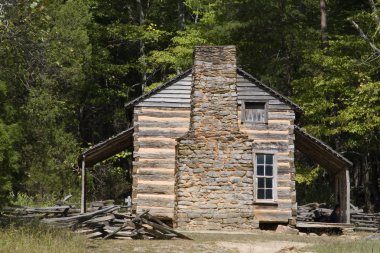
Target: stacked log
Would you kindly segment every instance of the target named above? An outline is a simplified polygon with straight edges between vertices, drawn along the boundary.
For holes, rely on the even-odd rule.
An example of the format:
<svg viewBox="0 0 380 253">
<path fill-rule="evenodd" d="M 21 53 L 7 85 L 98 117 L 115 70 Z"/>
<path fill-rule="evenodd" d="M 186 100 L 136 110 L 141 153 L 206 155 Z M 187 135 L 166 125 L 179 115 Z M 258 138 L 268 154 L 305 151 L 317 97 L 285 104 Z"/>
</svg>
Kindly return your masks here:
<svg viewBox="0 0 380 253">
<path fill-rule="evenodd" d="M 354 231 L 358 231 L 375 232 L 380 232 L 380 213 L 370 213 L 356 212 L 352 212 L 351 215 L 351 223 L 355 225 Z"/>
<path fill-rule="evenodd" d="M 363 210 L 351 205 L 350 218 L 351 224 L 355 225 L 354 226 L 354 230 L 357 231 L 376 232 L 380 232 L 380 213 L 364 213 Z M 327 208 L 325 203 L 320 204 L 318 203 L 309 203 L 309 204 L 298 206 L 297 213 L 297 222 L 328 222 L 328 218 L 333 210 Z"/>
<path fill-rule="evenodd" d="M 326 208 L 326 204 L 324 203 L 311 203 L 307 204 L 298 206 L 297 211 L 297 221 L 304 222 L 328 222 L 328 219 L 332 211 L 331 209 Z"/>
<path fill-rule="evenodd" d="M 20 220 L 18 219 L 38 220 L 42 223 L 51 226 L 61 228 L 67 228 L 72 230 L 77 233 L 84 234 L 87 238 L 120 239 L 171 239 L 175 238 L 190 239 L 184 235 L 177 232 L 154 216 L 147 210 L 140 214 L 136 215 L 129 212 L 125 213 L 119 212 L 126 206 L 108 205 L 97 203 L 92 206 L 91 212 L 80 214 L 78 209 L 71 205 L 66 205 L 40 208 L 28 207 L 19 207 L 5 208 L 1 211 L 0 215 L 3 219 L 7 219 Z"/>
</svg>

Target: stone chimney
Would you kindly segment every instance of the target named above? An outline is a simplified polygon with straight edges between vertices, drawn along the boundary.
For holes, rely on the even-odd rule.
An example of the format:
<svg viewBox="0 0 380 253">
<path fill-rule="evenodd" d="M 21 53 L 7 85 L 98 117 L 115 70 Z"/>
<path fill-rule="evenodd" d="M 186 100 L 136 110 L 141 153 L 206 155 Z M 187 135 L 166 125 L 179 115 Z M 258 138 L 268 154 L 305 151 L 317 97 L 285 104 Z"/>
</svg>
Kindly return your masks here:
<svg viewBox="0 0 380 253">
<path fill-rule="evenodd" d="M 238 107 L 236 89 L 236 50 L 234 46 L 213 46 L 209 47 L 196 47 L 194 51 L 193 80 L 191 98 L 191 109 L 190 130 L 186 135 L 178 140 L 176 155 L 176 180 L 175 223 L 179 228 L 188 229 L 196 228 L 211 229 L 249 229 L 254 227 L 253 216 L 253 171 L 252 142 L 247 135 L 239 131 L 238 116 Z"/>
<path fill-rule="evenodd" d="M 224 47 L 196 47 L 194 51 L 193 77 L 192 98 L 192 106 L 190 131 L 194 131 L 194 135 L 198 137 L 209 137 L 214 136 L 229 135 L 239 131 L 238 120 L 238 109 L 236 87 L 236 50 L 234 46 L 226 46 Z"/>
</svg>

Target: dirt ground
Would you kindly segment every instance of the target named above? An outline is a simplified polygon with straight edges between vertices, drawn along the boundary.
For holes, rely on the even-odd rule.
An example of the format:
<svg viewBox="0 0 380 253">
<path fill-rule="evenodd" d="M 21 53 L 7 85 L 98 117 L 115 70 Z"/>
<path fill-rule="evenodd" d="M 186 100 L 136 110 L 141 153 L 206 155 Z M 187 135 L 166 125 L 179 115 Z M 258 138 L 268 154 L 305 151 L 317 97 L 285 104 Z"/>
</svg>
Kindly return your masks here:
<svg viewBox="0 0 380 253">
<path fill-rule="evenodd" d="M 96 253 L 101 252 L 129 252 L 170 253 L 179 252 L 183 253 L 198 252 L 212 253 L 216 252 L 221 253 L 297 253 L 301 252 L 305 253 L 318 252 L 357 252 L 362 253 L 371 252 L 380 252 L 380 240 L 368 240 L 369 234 L 359 234 L 338 236 L 294 235 L 281 234 L 270 231 L 259 231 L 251 233 L 221 232 L 206 232 L 198 231 L 196 232 L 186 232 L 184 233 L 194 240 L 172 240 L 168 241 L 160 240 L 94 240 L 89 243 L 90 252 Z"/>
</svg>

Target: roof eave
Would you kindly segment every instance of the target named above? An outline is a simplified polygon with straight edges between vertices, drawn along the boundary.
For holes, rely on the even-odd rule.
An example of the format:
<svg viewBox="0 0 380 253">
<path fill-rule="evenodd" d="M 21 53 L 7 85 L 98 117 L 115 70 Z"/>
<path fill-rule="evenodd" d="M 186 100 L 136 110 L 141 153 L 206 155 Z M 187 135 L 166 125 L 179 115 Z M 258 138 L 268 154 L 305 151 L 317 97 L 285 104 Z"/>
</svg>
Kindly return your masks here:
<svg viewBox="0 0 380 253">
<path fill-rule="evenodd" d="M 79 166 L 85 157 L 86 164 L 90 166 L 97 163 L 97 162 L 101 161 L 102 158 L 97 159 L 96 157 L 94 159 L 93 156 L 95 156 L 102 157 L 103 150 L 111 154 L 109 157 L 117 153 L 119 153 L 120 149 L 125 147 L 120 146 L 120 148 L 114 148 L 111 146 L 119 145 L 120 140 L 123 140 L 127 138 L 132 140 L 133 142 L 133 134 L 134 128 L 132 127 L 119 133 L 111 137 L 106 140 L 96 144 L 82 152 L 78 157 L 78 164 Z M 125 148 L 132 145 L 134 144 L 126 143 Z M 90 163 L 87 163 L 87 159 L 91 159 Z"/>
<path fill-rule="evenodd" d="M 190 74 L 192 70 L 192 68 L 189 69 L 178 75 L 172 79 L 159 86 L 151 91 L 138 97 L 131 101 L 126 103 L 123 107 L 127 110 L 139 103 L 143 101 L 144 99 L 148 98 L 153 95 L 157 93 L 168 86 L 169 86 L 174 83 L 186 76 Z"/>
<path fill-rule="evenodd" d="M 329 152 L 339 159 L 340 160 L 347 166 L 345 167 L 351 168 L 353 165 L 354 164 L 338 152 L 325 143 L 308 133 L 298 126 L 296 125 L 294 125 L 295 131 L 297 131 L 305 137 L 321 146 L 325 150 Z"/>
</svg>

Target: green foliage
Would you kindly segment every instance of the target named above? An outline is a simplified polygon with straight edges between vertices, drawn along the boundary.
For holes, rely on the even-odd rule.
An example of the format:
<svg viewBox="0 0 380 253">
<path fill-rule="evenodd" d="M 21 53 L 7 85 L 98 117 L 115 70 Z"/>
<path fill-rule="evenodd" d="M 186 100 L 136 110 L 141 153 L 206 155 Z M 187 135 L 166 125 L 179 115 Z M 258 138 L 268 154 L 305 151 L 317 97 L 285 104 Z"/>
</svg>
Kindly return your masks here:
<svg viewBox="0 0 380 253">
<path fill-rule="evenodd" d="M 54 193 L 55 192 L 60 193 L 61 198 L 65 194 L 71 193 L 75 180 L 72 170 L 76 160 L 78 148 L 76 141 L 73 135 L 66 131 L 65 127 L 62 123 L 61 113 L 64 108 L 64 104 L 56 98 L 44 90 L 31 90 L 30 99 L 24 109 L 27 116 L 27 128 L 26 130 L 28 143 L 25 144 L 23 150 L 26 158 L 25 165 L 28 168 L 27 173 L 28 177 L 26 184 L 29 193 L 34 194 Z"/>
<path fill-rule="evenodd" d="M 38 0 L 34 1 L 7 1 L 0 9 L 0 203 L 5 203 L 10 191 L 36 195 L 40 199 L 61 197 L 66 194 L 78 191 L 78 176 L 75 170 L 78 151 L 90 143 L 96 143 L 130 126 L 123 108 L 124 103 L 156 87 L 191 66 L 193 46 L 236 44 L 239 65 L 270 86 L 291 97 L 306 110 L 299 123 L 309 131 L 358 163 L 363 171 L 378 166 L 380 111 L 379 57 L 351 25 L 349 20 L 355 20 L 374 43 L 379 46 L 379 28 L 366 2 L 333 0 L 328 2 L 327 11 L 328 18 L 327 41 L 321 42 L 319 2 L 310 0 L 281 1 L 273 0 L 244 1 L 206 0 L 184 0 L 184 23 L 179 24 L 179 1 L 140 1 L 104 0 Z M 127 157 L 116 157 L 100 165 L 99 172 L 90 179 L 92 190 L 129 181 Z M 297 167 L 297 179 L 299 186 L 319 191 L 318 184 L 324 175 L 318 167 L 310 170 L 303 165 Z M 365 195 L 373 201 L 380 190 L 375 187 L 379 170 L 372 169 L 370 174 L 371 182 L 362 182 L 366 190 L 372 185 L 371 195 Z M 121 189 L 114 189 L 120 196 L 130 190 L 130 184 Z M 102 196 L 111 196 L 108 191 Z"/>
<path fill-rule="evenodd" d="M 0 177 L 0 206 L 5 205 L 9 200 L 9 193 L 12 189 L 12 183 L 13 179 L 11 175 L 16 174 L 19 168 L 20 154 L 15 150 L 16 142 L 19 141 L 20 135 L 20 130 L 18 126 L 14 124 L 10 125 L 5 124 L 1 119 L 0 122 Z"/>
<path fill-rule="evenodd" d="M 315 168 L 311 168 L 305 167 L 297 166 L 296 181 L 298 184 L 302 184 L 309 185 L 314 182 L 317 178 L 322 172 L 323 170 L 321 167 L 317 166 Z"/>
<path fill-rule="evenodd" d="M 120 203 L 124 203 L 124 199 L 132 195 L 132 181 L 131 183 L 132 176 L 131 165 L 132 157 L 132 153 L 128 151 L 123 151 L 116 155 L 107 159 L 100 163 L 96 165 L 90 170 L 90 174 L 88 182 L 89 193 L 89 197 L 94 200 L 101 199 L 112 199 Z"/>
<path fill-rule="evenodd" d="M 28 195 L 25 193 L 20 193 L 16 195 L 18 196 L 14 196 L 14 194 L 10 194 L 10 197 L 12 200 L 11 204 L 13 205 L 20 206 L 35 206 L 36 203 L 33 197 Z"/>
<path fill-rule="evenodd" d="M 13 109 L 11 104 L 8 103 L 6 99 L 8 92 L 6 83 L 0 80 L 0 101 L 4 101 L 0 105 L 0 173 L 0 207 L 8 203 L 9 199 L 8 197 L 13 185 L 13 175 L 17 174 L 20 164 L 20 154 L 17 150 L 18 144 L 20 140 L 21 136 L 21 129 L 17 123 L 12 122 L 11 117 Z"/>
</svg>

